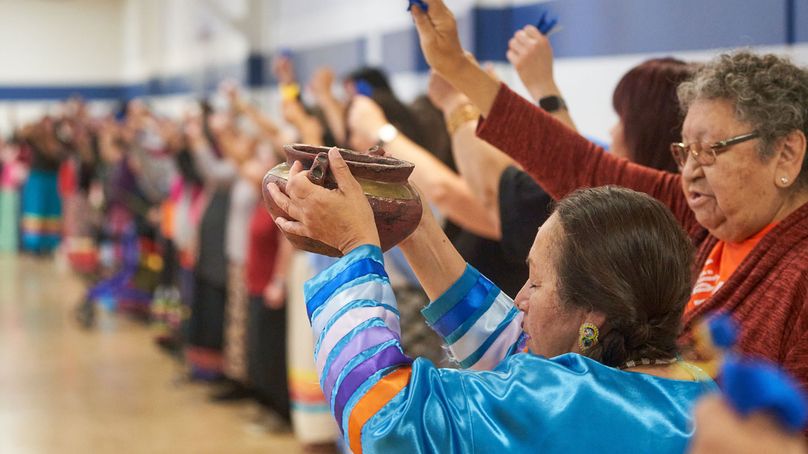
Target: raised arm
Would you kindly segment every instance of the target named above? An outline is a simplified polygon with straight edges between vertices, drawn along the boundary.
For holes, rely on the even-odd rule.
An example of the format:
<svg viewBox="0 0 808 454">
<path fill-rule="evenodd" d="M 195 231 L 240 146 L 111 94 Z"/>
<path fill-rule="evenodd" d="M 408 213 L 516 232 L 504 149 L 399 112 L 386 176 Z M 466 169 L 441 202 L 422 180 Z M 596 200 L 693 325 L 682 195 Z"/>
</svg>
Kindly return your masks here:
<svg viewBox="0 0 808 454">
<path fill-rule="evenodd" d="M 474 233 L 489 238 L 496 238 L 500 236 L 496 220 L 475 195 L 468 182 L 455 173 L 433 155 L 399 132 L 393 140 L 385 144 L 384 148 L 388 155 L 413 163 L 415 167 L 411 179 L 423 192 L 428 201 L 433 204 L 446 216 L 461 227 Z M 388 122 L 380 107 L 369 98 L 358 95 L 354 100 L 349 111 L 349 124 L 353 134 L 363 134 L 371 138 Z"/>
<path fill-rule="evenodd" d="M 439 75 L 433 71 L 429 83 L 429 98 L 443 112 L 452 142 L 452 153 L 459 172 L 472 190 L 476 199 L 480 201 L 487 212 L 497 225 L 501 225 L 499 207 L 499 184 L 502 174 L 507 167 L 516 164 L 511 158 L 476 136 L 476 129 L 479 118 L 479 111 L 466 96 L 458 91 Z"/>
<path fill-rule="evenodd" d="M 463 368 L 482 370 L 491 370 L 506 357 L 521 350 L 524 338 L 521 326 L 523 314 L 518 311 L 512 300 L 476 270 L 466 263 L 451 243 L 430 212 L 426 210 L 416 231 L 399 245 L 428 296 L 432 302 L 422 312 L 427 322 L 444 340 L 449 348 L 453 360 Z"/>
<path fill-rule="evenodd" d="M 528 25 L 517 31 L 509 42 L 509 48 L 506 56 L 513 65 L 526 88 L 530 94 L 533 101 L 537 103 L 543 98 L 551 96 L 561 96 L 561 92 L 556 83 L 553 74 L 553 52 L 548 38 L 544 35 L 533 25 Z M 554 117 L 572 129 L 577 129 L 566 106 L 551 113 Z"/>
<path fill-rule="evenodd" d="M 238 176 L 238 168 L 234 163 L 216 157 L 210 144 L 204 136 L 201 127 L 197 121 L 191 121 L 186 127 L 186 133 L 188 136 L 189 146 L 193 153 L 193 163 L 197 171 L 207 184 L 214 186 L 226 186 L 232 183 Z"/>
<path fill-rule="evenodd" d="M 694 235 L 699 228 L 682 192 L 679 176 L 641 166 L 611 155 L 587 140 L 530 102 L 520 97 L 483 70 L 473 59 L 465 54 L 460 44 L 455 19 L 442 0 L 425 0 L 429 6 L 428 14 L 416 6 L 412 9 L 423 52 L 431 67 L 471 100 L 486 119 L 478 126 L 477 135 L 512 157 L 554 198 L 558 199 L 579 188 L 614 184 L 645 192 L 667 204 L 684 228 Z"/>
<path fill-rule="evenodd" d="M 324 115 L 327 124 L 337 143 L 341 145 L 346 143 L 345 105 L 333 95 L 332 87 L 334 80 L 334 74 L 332 69 L 328 67 L 321 67 L 316 70 L 309 83 L 309 88 L 315 99 L 316 103 L 321 109 Z"/>
</svg>

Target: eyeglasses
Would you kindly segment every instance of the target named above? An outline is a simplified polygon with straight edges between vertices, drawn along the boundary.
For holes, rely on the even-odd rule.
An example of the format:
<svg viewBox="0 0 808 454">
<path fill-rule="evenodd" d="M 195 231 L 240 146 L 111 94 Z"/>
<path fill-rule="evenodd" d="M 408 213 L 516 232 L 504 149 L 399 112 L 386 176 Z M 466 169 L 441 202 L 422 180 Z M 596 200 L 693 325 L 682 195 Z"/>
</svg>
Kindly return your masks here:
<svg viewBox="0 0 808 454">
<path fill-rule="evenodd" d="M 715 162 L 717 155 L 725 151 L 727 147 L 760 137 L 757 132 L 752 132 L 716 142 L 712 144 L 698 143 L 687 144 L 681 143 L 671 143 L 671 152 L 675 161 L 680 169 L 684 167 L 687 161 L 688 155 L 692 156 L 697 163 L 702 166 L 707 166 L 711 165 Z"/>
</svg>

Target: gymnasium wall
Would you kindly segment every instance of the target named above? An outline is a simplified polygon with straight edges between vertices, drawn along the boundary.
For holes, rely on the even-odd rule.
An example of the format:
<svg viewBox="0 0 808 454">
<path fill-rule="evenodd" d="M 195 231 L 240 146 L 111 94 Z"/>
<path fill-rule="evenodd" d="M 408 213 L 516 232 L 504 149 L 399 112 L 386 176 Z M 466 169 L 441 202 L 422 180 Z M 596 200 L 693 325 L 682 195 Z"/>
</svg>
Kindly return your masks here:
<svg viewBox="0 0 808 454">
<path fill-rule="evenodd" d="M 341 75 L 360 65 L 381 65 L 389 71 L 399 95 L 408 100 L 425 90 L 426 69 L 404 0 L 61 0 L 8 0 L 0 3 L 0 84 L 0 132 L 6 132 L 12 123 L 54 109 L 55 101 L 77 93 L 106 107 L 116 100 L 137 96 L 148 97 L 157 109 L 173 115 L 182 113 L 188 102 L 209 92 L 224 78 L 236 78 L 249 86 L 254 99 L 273 111 L 278 102 L 270 72 L 271 57 L 281 50 L 291 51 L 302 81 L 320 64 L 330 65 Z M 688 60 L 705 60 L 728 48 L 748 47 L 791 55 L 798 62 L 808 65 L 808 0 L 553 0 L 547 1 L 447 0 L 458 18 L 464 45 L 482 60 L 493 62 L 504 80 L 521 91 L 518 79 L 505 60 L 505 49 L 514 29 L 536 21 L 544 10 L 558 17 L 563 28 L 551 37 L 556 55 L 556 76 L 579 128 L 590 136 L 605 140 L 616 117 L 611 109 L 611 92 L 622 74 L 634 65 L 650 57 L 671 55 Z"/>
</svg>

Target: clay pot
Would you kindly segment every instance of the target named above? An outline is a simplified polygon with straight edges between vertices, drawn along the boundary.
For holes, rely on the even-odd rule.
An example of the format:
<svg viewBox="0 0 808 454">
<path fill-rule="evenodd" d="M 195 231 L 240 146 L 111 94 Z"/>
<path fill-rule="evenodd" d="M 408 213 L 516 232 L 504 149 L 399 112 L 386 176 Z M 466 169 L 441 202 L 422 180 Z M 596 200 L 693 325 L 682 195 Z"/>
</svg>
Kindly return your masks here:
<svg viewBox="0 0 808 454">
<path fill-rule="evenodd" d="M 384 156 L 384 151 L 380 149 L 371 150 L 370 154 L 362 154 L 340 148 L 340 152 L 351 172 L 361 185 L 373 211 L 376 225 L 383 252 L 388 250 L 410 235 L 418 225 L 422 214 L 422 206 L 419 195 L 408 183 L 408 178 L 414 168 L 413 164 L 393 158 Z M 333 175 L 328 169 L 327 147 L 294 144 L 283 147 L 288 160 L 272 169 L 265 175 L 263 182 L 263 192 L 264 204 L 274 219 L 279 216 L 290 218 L 288 214 L 282 211 L 273 201 L 267 189 L 267 184 L 271 182 L 279 186 L 280 190 L 285 191 L 289 170 L 294 161 L 300 161 L 304 168 L 310 169 L 309 179 L 316 184 L 332 189 L 337 187 Z M 306 237 L 285 233 L 290 242 L 299 249 L 334 257 L 343 256 L 340 251 L 319 241 Z"/>
</svg>

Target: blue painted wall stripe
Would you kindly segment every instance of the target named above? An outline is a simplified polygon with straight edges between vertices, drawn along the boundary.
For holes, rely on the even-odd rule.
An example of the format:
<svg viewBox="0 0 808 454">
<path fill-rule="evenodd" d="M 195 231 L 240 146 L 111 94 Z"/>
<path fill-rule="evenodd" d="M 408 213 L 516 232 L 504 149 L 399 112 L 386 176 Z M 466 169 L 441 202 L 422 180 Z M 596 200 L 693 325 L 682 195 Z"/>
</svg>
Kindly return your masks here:
<svg viewBox="0 0 808 454">
<path fill-rule="evenodd" d="M 786 43 L 787 11 L 786 6 L 787 0 L 745 0 L 742 4 L 736 0 L 610 0 L 564 0 L 502 9 L 479 8 L 475 10 L 475 53 L 482 60 L 504 61 L 508 40 L 520 27 L 537 22 L 542 12 L 546 10 L 557 17 L 563 29 L 551 37 L 555 56 L 560 57 L 588 57 L 621 54 L 670 52 L 756 45 L 773 45 Z"/>
<path fill-rule="evenodd" d="M 548 2 L 500 8 L 475 8 L 467 15 L 457 17 L 463 35 L 473 37 L 473 41 L 464 43 L 482 61 L 504 61 L 508 41 L 516 30 L 529 23 L 535 23 L 543 11 L 547 10 L 558 18 L 563 30 L 551 37 L 556 57 L 588 57 L 638 53 L 656 53 L 758 45 L 784 45 L 808 41 L 808 0 L 632 0 L 557 0 Z M 271 55 L 252 53 L 243 64 L 211 68 L 191 75 L 154 78 L 141 84 L 44 86 L 0 86 L 0 100 L 46 100 L 63 99 L 76 93 L 88 99 L 118 99 L 139 96 L 156 96 L 211 92 L 222 78 L 234 78 L 244 81 L 252 88 L 275 84 L 270 67 Z M 366 42 L 363 37 L 350 40 L 301 49 L 293 49 L 293 57 L 300 80 L 307 80 L 319 65 L 329 65 L 340 75 L 366 63 Z M 424 71 L 428 69 L 420 50 L 414 27 L 382 35 L 382 66 L 390 73 Z"/>
<path fill-rule="evenodd" d="M 793 25 L 794 23 L 794 34 L 795 42 L 802 43 L 808 43 L 808 0 L 794 0 L 795 3 L 794 8 Z"/>
</svg>

